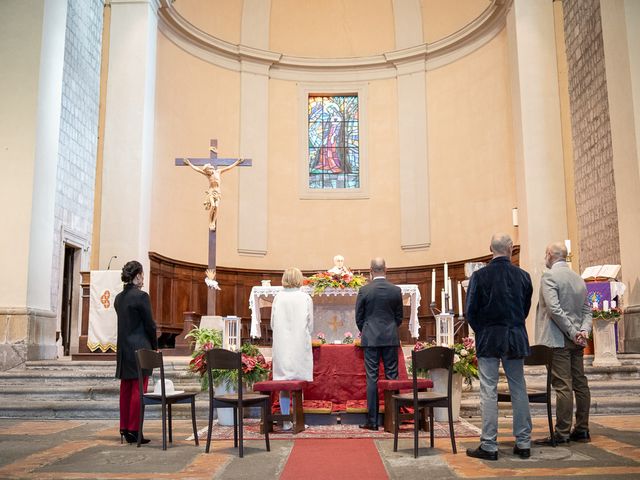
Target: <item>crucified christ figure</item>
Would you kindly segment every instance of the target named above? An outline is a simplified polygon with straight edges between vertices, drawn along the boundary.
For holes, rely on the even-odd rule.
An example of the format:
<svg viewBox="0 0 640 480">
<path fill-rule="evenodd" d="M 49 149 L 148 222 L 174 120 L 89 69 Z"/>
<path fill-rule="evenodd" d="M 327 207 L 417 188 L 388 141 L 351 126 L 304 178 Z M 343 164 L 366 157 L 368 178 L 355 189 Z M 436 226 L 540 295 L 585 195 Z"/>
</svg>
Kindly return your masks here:
<svg viewBox="0 0 640 480">
<path fill-rule="evenodd" d="M 206 176 L 209 182 L 209 187 L 206 191 L 206 199 L 204 203 L 205 208 L 209 213 L 209 231 L 215 231 L 216 229 L 217 211 L 221 197 L 221 174 L 235 167 L 244 161 L 243 159 L 239 159 L 230 165 L 224 168 L 216 167 L 208 163 L 201 167 L 195 166 L 186 157 L 183 161 L 196 171 Z"/>
</svg>

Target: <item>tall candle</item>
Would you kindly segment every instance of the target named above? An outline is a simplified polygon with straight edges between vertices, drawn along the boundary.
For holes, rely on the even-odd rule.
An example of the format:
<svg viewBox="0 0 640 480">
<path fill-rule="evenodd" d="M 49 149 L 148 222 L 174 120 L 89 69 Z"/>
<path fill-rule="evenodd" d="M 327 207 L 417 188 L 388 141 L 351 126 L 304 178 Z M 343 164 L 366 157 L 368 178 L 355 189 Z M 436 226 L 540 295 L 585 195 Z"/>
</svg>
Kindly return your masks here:
<svg viewBox="0 0 640 480">
<path fill-rule="evenodd" d="M 448 289 L 449 295 L 448 300 L 449 298 L 448 307 L 448 311 L 453 312 L 453 298 L 452 281 L 450 277 L 449 277 L 447 281 L 448 285 Z"/>
<path fill-rule="evenodd" d="M 593 309 L 598 309 L 598 303 L 599 302 L 595 301 L 593 303 Z"/>
<path fill-rule="evenodd" d="M 436 296 L 436 270 L 432 268 L 431 283 L 431 304 L 435 304 L 436 299 L 435 294 Z"/>
<path fill-rule="evenodd" d="M 448 290 L 447 282 L 448 274 L 448 266 L 446 261 L 445 260 L 444 267 L 444 274 L 443 279 L 444 277 L 444 283 L 445 293 L 450 293 Z"/>
<path fill-rule="evenodd" d="M 605 300 L 603 302 L 603 310 L 605 311 L 609 311 L 609 301 Z"/>
<path fill-rule="evenodd" d="M 611 308 L 614 309 L 616 308 L 617 304 L 615 300 L 612 300 L 611 303 Z"/>
<path fill-rule="evenodd" d="M 459 316 L 463 316 L 462 295 L 462 287 L 461 282 L 457 282 L 457 290 L 458 310 L 458 314 Z"/>
<path fill-rule="evenodd" d="M 445 290 L 444 287 L 441 291 L 441 309 L 442 313 L 444 313 L 446 312 L 446 308 L 445 299 L 446 298 L 445 294 Z"/>
<path fill-rule="evenodd" d="M 567 250 L 567 254 L 570 255 L 571 253 L 571 240 L 567 239 L 564 242 Z"/>
</svg>

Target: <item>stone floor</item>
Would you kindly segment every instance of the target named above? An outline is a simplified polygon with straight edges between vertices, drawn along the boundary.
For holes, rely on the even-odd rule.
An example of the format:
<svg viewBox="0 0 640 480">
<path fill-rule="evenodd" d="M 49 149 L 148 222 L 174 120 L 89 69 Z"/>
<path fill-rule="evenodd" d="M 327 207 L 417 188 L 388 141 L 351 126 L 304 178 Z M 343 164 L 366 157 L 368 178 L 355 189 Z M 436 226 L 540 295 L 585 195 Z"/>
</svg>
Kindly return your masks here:
<svg viewBox="0 0 640 480">
<path fill-rule="evenodd" d="M 264 441 L 249 441 L 245 443 L 245 459 L 239 459 L 230 441 L 215 442 L 211 454 L 205 454 L 203 443 L 198 447 L 186 439 L 191 432 L 190 421 L 177 421 L 174 425 L 174 442 L 166 452 L 161 450 L 160 421 L 147 421 L 145 434 L 153 442 L 138 449 L 134 445 L 120 444 L 115 422 L 102 420 L 60 420 L 28 421 L 17 419 L 0 419 L 0 478 L 76 479 L 85 478 L 113 479 L 152 478 L 227 479 L 280 478 L 295 441 L 272 440 L 270 453 L 265 451 Z M 496 463 L 469 458 L 464 453 L 466 448 L 478 446 L 478 438 L 458 438 L 458 455 L 452 455 L 448 439 L 436 439 L 436 450 L 426 448 L 426 440 L 422 439 L 419 459 L 412 458 L 412 439 L 401 439 L 398 452 L 393 453 L 393 440 L 373 440 L 387 471 L 388 478 L 408 480 L 430 478 L 446 479 L 463 478 L 485 479 L 517 477 L 523 479 L 553 479 L 565 477 L 597 479 L 640 479 L 640 416 L 591 416 L 592 444 L 572 444 L 567 447 L 534 447 L 530 460 L 522 460 L 512 455 L 511 419 L 503 417 L 500 422 L 500 458 Z M 534 438 L 546 436 L 546 418 L 534 418 Z M 322 465 L 312 465 L 305 480 L 322 477 Z M 339 462 L 340 458 L 328 458 L 327 462 Z"/>
</svg>

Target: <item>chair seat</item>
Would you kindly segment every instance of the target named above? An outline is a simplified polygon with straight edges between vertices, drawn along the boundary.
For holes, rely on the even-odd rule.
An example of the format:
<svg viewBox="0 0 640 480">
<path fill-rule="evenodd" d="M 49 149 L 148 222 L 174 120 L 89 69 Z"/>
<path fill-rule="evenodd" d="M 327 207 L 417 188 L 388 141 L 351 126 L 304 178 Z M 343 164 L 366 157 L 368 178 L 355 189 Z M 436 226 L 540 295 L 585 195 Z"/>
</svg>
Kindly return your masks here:
<svg viewBox="0 0 640 480">
<path fill-rule="evenodd" d="M 386 379 L 384 380 L 378 380 L 378 386 L 384 390 L 404 390 L 413 388 L 413 380 L 392 380 Z M 433 387 L 433 382 L 429 379 L 417 379 L 418 389 L 431 388 Z"/>
<path fill-rule="evenodd" d="M 256 382 L 253 386 L 254 391 L 264 392 L 283 391 L 290 391 L 301 390 L 308 385 L 308 381 L 296 380 L 274 380 L 270 381 L 266 381 Z"/>
<path fill-rule="evenodd" d="M 243 404 L 253 404 L 263 402 L 269 398 L 269 396 L 256 393 L 243 393 L 242 398 Z M 223 395 L 219 395 L 214 397 L 215 400 L 219 402 L 237 404 L 239 399 L 237 394 L 227 394 Z"/>
<path fill-rule="evenodd" d="M 191 399 L 196 397 L 197 393 L 178 393 L 170 395 L 166 395 L 166 403 L 187 403 L 191 402 Z M 150 403 L 162 403 L 162 395 L 154 393 L 145 393 L 144 396 L 145 402 Z"/>
<path fill-rule="evenodd" d="M 434 392 L 418 392 L 418 401 L 430 401 L 428 402 L 446 399 L 448 395 Z M 413 393 L 406 393 L 404 394 L 399 394 L 393 395 L 394 400 L 404 402 L 413 402 Z"/>
</svg>

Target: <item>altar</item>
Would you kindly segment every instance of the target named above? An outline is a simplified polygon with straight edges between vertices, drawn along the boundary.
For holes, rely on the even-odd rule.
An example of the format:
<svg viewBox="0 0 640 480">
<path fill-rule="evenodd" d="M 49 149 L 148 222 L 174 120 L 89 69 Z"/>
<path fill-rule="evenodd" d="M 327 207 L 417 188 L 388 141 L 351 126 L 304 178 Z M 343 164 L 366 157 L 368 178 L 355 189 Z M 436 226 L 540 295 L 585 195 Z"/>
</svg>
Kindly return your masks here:
<svg viewBox="0 0 640 480">
<path fill-rule="evenodd" d="M 321 293 L 312 296 L 314 307 L 314 328 L 312 335 L 323 332 L 328 343 L 341 343 L 345 333 L 350 332 L 357 338 L 358 331 L 355 321 L 355 306 L 358 290 L 349 288 L 340 289 L 336 288 L 327 288 Z M 251 289 L 249 301 L 249 307 L 251 311 L 251 321 L 250 336 L 254 338 L 261 338 L 260 323 L 261 319 L 260 308 L 271 306 L 276 294 L 284 288 L 280 286 L 256 286 Z M 420 305 L 421 295 L 417 285 L 413 284 L 397 285 L 401 288 L 404 305 L 410 306 L 409 330 L 412 337 L 418 338 L 419 330 L 418 309 Z M 300 288 L 311 295 L 313 291 L 312 287 L 304 286 Z"/>
</svg>

